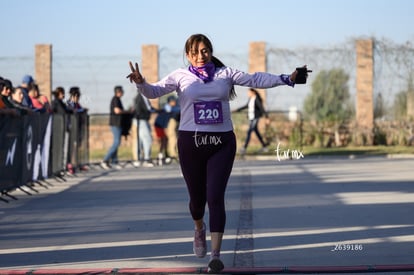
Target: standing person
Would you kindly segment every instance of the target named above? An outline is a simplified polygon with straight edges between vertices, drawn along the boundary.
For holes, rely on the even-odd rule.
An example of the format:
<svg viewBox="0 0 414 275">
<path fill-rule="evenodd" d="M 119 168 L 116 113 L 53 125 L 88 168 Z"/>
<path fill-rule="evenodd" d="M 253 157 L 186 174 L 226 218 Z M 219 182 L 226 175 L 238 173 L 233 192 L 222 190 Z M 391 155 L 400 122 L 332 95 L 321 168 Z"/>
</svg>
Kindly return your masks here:
<svg viewBox="0 0 414 275">
<path fill-rule="evenodd" d="M 29 96 L 32 102 L 33 109 L 43 113 L 45 112 L 50 113 L 52 112 L 50 104 L 46 96 L 40 94 L 39 86 L 36 84 L 35 83 L 29 91 Z"/>
<path fill-rule="evenodd" d="M 22 105 L 30 108 L 33 108 L 31 99 L 29 96 L 29 92 L 32 88 L 35 83 L 35 82 L 32 76 L 30 75 L 25 75 L 22 79 L 22 83 L 21 85 L 23 94 L 23 98 Z"/>
<path fill-rule="evenodd" d="M 4 79 L 0 77 L 0 104 L 1 114 L 9 114 L 15 116 L 20 116 L 20 111 L 11 103 L 9 98 L 12 91 L 13 89 L 14 91 L 13 85 L 11 81 L 7 79 Z"/>
<path fill-rule="evenodd" d="M 177 143 L 177 138 L 178 128 L 180 117 L 180 107 L 177 102 L 177 99 L 176 101 L 176 105 L 172 108 L 171 112 L 172 114 L 167 127 L 166 132 L 168 139 L 167 151 L 170 159 L 169 158 L 170 163 L 173 159 L 178 160 Z"/>
<path fill-rule="evenodd" d="M 206 203 L 209 208 L 209 228 L 211 236 L 211 252 L 207 270 L 211 273 L 220 272 L 224 267 L 220 257 L 221 245 L 226 222 L 225 201 L 225 189 L 230 176 L 236 152 L 236 139 L 234 134 L 229 101 L 235 97 L 234 85 L 238 85 L 259 88 L 270 88 L 282 85 L 294 86 L 297 70 L 290 75 L 274 75 L 262 72 L 250 74 L 225 66 L 221 61 L 214 56 L 212 44 L 204 34 L 196 34 L 188 37 L 184 48 L 186 57 L 190 64 L 187 69 L 177 69 L 156 83 L 151 84 L 147 83 L 139 71 L 138 64 L 129 62 L 131 72 L 127 77 L 130 81 L 135 83 L 139 92 L 150 98 L 155 98 L 176 91 L 178 95 L 181 112 L 178 139 L 178 149 L 180 165 L 188 190 L 190 199 L 189 207 L 195 226 L 195 232 L 193 244 L 193 251 L 197 257 L 204 257 L 207 251 L 206 238 L 206 226 L 204 219 Z"/>
<path fill-rule="evenodd" d="M 165 105 L 163 109 L 158 111 L 158 114 L 154 122 L 155 132 L 157 137 L 159 141 L 160 146 L 158 155 L 158 159 L 162 164 L 165 160 L 168 164 L 171 160 L 168 154 L 167 147 L 169 138 L 166 131 L 170 120 L 175 112 L 174 108 L 175 108 L 177 104 L 175 96 L 169 96 Z"/>
<path fill-rule="evenodd" d="M 70 110 L 64 101 L 65 93 L 65 89 L 62 87 L 57 87 L 53 93 L 53 98 L 51 106 L 52 106 L 52 112 L 56 114 L 67 115 L 73 113 L 72 110 Z"/>
<path fill-rule="evenodd" d="M 30 108 L 24 105 L 23 106 L 23 101 L 24 97 L 23 88 L 19 86 L 13 89 L 12 90 L 10 96 L 10 101 L 14 106 L 20 113 L 21 115 L 32 114 L 33 114 L 34 111 Z"/>
<path fill-rule="evenodd" d="M 122 86 L 114 86 L 114 95 L 110 103 L 110 116 L 109 123 L 113 136 L 113 143 L 106 155 L 101 163 L 101 167 L 105 169 L 110 169 L 112 164 L 117 170 L 123 168 L 119 165 L 118 154 L 118 148 L 121 142 L 122 132 L 122 114 L 128 113 L 124 109 L 121 99 L 124 93 Z"/>
<path fill-rule="evenodd" d="M 78 162 L 86 159 L 79 154 L 80 152 L 79 148 L 84 148 L 84 144 L 86 136 L 85 126 L 87 122 L 87 118 L 86 115 L 89 109 L 82 107 L 80 103 L 81 92 L 79 87 L 76 86 L 69 89 L 69 98 L 66 103 L 69 109 L 75 114 L 81 114 L 76 116 L 72 117 L 71 130 L 73 130 L 70 137 L 70 151 L 72 163 L 77 163 L 78 167 L 72 167 L 73 171 L 77 168 L 83 171 L 88 170 L 86 163 L 78 163 Z M 73 134 L 74 131 L 78 134 Z"/>
<path fill-rule="evenodd" d="M 53 93 L 53 98 L 51 106 L 52 106 L 52 111 L 54 114 L 54 119 L 62 118 L 60 119 L 63 120 L 64 126 L 63 149 L 63 153 L 64 157 L 63 162 L 63 167 L 66 167 L 67 172 L 70 174 L 74 174 L 75 172 L 74 168 L 72 164 L 71 154 L 70 137 L 70 133 L 71 125 L 70 120 L 71 120 L 70 116 L 73 112 L 66 104 L 64 101 L 65 95 L 65 89 L 62 87 L 57 87 Z"/>
<path fill-rule="evenodd" d="M 81 95 L 80 88 L 78 87 L 71 87 L 69 91 L 69 98 L 67 101 L 67 106 L 75 113 L 86 113 L 87 111 L 87 109 L 82 107 L 80 103 L 79 102 Z"/>
<path fill-rule="evenodd" d="M 261 96 L 257 90 L 251 87 L 248 92 L 248 97 L 249 99 L 247 104 L 241 107 L 236 110 L 238 112 L 245 109 L 248 109 L 249 128 L 248 129 L 247 134 L 244 145 L 240 151 L 241 154 L 245 154 L 247 148 L 250 141 L 251 135 L 253 131 L 259 140 L 262 146 L 260 152 L 268 152 L 268 147 L 267 149 L 268 144 L 264 142 L 264 141 L 258 129 L 258 125 L 259 119 L 264 115 L 268 121 L 268 115 L 264 108 Z"/>
<path fill-rule="evenodd" d="M 144 167 L 154 167 L 151 158 L 151 150 L 153 141 L 151 127 L 149 122 L 151 115 L 155 110 L 151 105 L 148 99 L 140 93 L 138 93 L 134 100 L 134 112 L 137 123 L 137 138 L 138 136 L 137 145 L 137 154 L 138 158 L 137 162 L 134 162 L 134 166 L 137 167 L 142 165 Z"/>
</svg>

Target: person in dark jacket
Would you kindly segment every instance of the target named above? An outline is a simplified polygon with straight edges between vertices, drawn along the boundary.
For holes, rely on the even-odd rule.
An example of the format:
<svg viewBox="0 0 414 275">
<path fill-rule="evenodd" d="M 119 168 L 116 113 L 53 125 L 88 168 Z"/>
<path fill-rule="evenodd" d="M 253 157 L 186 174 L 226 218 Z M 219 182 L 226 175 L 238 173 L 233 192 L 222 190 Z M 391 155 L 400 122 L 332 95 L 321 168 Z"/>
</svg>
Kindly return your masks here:
<svg viewBox="0 0 414 275">
<path fill-rule="evenodd" d="M 57 87 L 53 93 L 53 97 L 54 97 L 52 101 L 52 111 L 54 112 L 52 113 L 65 115 L 73 113 L 68 107 L 64 101 L 65 93 L 65 91 L 63 87 Z"/>
<path fill-rule="evenodd" d="M 250 88 L 248 94 L 249 99 L 247 104 L 237 109 L 236 111 L 240 111 L 246 109 L 248 109 L 249 128 L 248 129 L 247 134 L 244 145 L 239 152 L 244 155 L 249 144 L 252 132 L 254 132 L 262 145 L 261 152 L 268 152 L 268 147 L 267 149 L 268 144 L 264 142 L 263 138 L 258 129 L 258 123 L 260 118 L 264 116 L 268 119 L 268 115 L 263 105 L 262 99 L 260 95 L 256 89 Z"/>
<path fill-rule="evenodd" d="M 63 152 L 64 156 L 63 164 L 69 174 L 75 174 L 75 169 L 72 164 L 74 161 L 74 149 L 70 141 L 71 129 L 71 120 L 70 116 L 73 112 L 66 104 L 64 101 L 65 93 L 65 89 L 62 87 L 57 87 L 53 93 L 53 98 L 51 106 L 53 114 L 54 120 L 58 119 L 62 121 L 65 127 L 64 136 Z"/>
<path fill-rule="evenodd" d="M 153 141 L 151 127 L 149 122 L 151 115 L 155 110 L 151 105 L 149 100 L 144 96 L 140 93 L 138 93 L 134 100 L 134 111 L 135 117 L 137 121 L 137 130 L 138 142 L 137 146 L 138 150 L 137 154 L 138 156 L 138 161 L 133 163 L 135 167 L 141 166 L 148 167 L 153 167 L 154 165 L 151 159 L 151 150 Z"/>
<path fill-rule="evenodd" d="M 2 79 L 4 78 L 0 77 L 0 115 L 2 114 L 7 115 L 20 116 L 21 112 L 17 109 L 15 107 L 10 101 L 9 98 L 12 91 L 14 89 L 11 81 L 7 79 Z"/>
</svg>

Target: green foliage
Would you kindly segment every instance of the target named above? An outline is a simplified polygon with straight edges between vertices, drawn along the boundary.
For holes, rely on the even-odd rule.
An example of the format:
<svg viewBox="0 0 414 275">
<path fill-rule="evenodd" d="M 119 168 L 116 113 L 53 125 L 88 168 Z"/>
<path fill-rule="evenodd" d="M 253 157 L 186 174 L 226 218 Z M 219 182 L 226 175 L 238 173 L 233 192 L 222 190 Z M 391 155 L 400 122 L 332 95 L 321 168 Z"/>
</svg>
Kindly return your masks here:
<svg viewBox="0 0 414 275">
<path fill-rule="evenodd" d="M 340 123 L 349 119 L 352 113 L 352 110 L 350 102 L 350 96 L 348 84 L 349 76 L 341 69 L 333 69 L 328 71 L 321 71 L 316 77 L 312 85 L 312 93 L 308 95 L 304 102 L 304 108 L 305 118 L 318 121 L 327 121 Z"/>
<path fill-rule="evenodd" d="M 394 115 L 395 119 L 402 119 L 406 117 L 407 113 L 407 93 L 406 91 L 402 91 L 397 94 L 396 95 L 394 99 L 393 110 Z"/>
<path fill-rule="evenodd" d="M 382 118 L 386 116 L 387 114 L 387 108 L 384 100 L 381 93 L 380 93 L 376 96 L 374 106 L 374 118 Z"/>
</svg>

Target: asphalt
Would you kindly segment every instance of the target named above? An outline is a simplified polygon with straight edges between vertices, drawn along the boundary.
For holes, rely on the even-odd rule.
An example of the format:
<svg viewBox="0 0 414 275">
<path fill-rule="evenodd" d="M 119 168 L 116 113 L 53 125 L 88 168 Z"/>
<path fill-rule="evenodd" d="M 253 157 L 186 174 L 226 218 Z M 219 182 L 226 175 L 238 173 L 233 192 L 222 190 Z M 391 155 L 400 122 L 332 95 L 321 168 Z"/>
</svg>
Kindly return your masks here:
<svg viewBox="0 0 414 275">
<path fill-rule="evenodd" d="M 325 273 L 334 274 L 339 273 L 414 274 L 414 158 L 367 157 L 363 158 L 331 157 L 319 158 L 306 156 L 290 160 L 279 160 L 275 155 L 264 158 L 240 159 L 236 160 L 226 193 L 227 225 L 222 247 L 222 259 L 226 267 L 223 273 L 236 274 Z M 122 170 L 105 170 L 93 165 L 89 171 L 66 177 L 64 181 L 53 178 L 35 185 L 33 189 L 17 190 L 11 194 L 18 200 L 2 196 L 10 202 L 0 202 L 0 274 L 142 274 L 146 273 L 167 274 L 205 273 L 208 257 L 200 259 L 192 254 L 193 225 L 188 209 L 188 196 L 178 163 L 150 168 L 135 168 L 127 163 Z"/>
</svg>

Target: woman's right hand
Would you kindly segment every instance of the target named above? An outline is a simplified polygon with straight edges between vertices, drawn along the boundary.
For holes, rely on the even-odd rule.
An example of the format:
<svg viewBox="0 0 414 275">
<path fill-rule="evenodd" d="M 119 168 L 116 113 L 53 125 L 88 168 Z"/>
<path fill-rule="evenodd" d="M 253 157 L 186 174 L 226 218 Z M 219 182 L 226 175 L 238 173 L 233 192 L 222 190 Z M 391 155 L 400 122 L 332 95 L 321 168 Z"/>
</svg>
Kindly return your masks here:
<svg viewBox="0 0 414 275">
<path fill-rule="evenodd" d="M 142 84 L 144 81 L 144 79 L 139 70 L 138 63 L 135 63 L 135 69 L 131 61 L 129 61 L 129 67 L 130 65 L 131 72 L 127 77 L 130 81 L 131 83 L 134 82 L 137 84 Z"/>
</svg>

